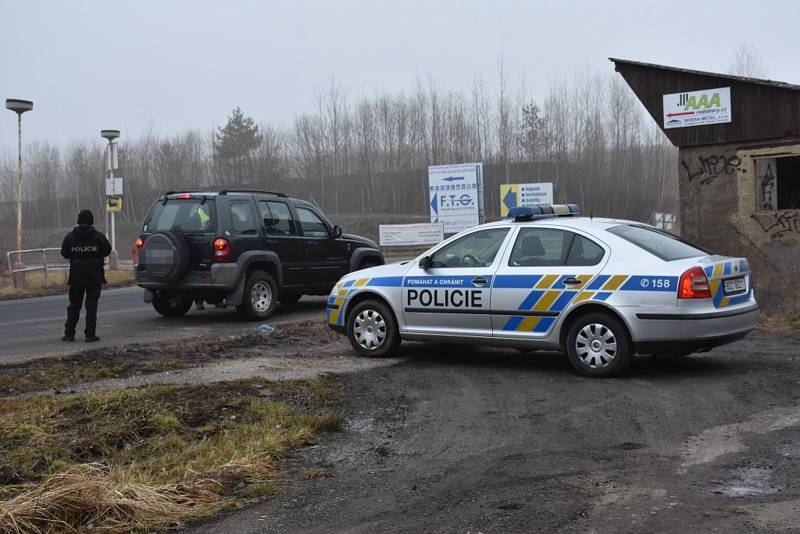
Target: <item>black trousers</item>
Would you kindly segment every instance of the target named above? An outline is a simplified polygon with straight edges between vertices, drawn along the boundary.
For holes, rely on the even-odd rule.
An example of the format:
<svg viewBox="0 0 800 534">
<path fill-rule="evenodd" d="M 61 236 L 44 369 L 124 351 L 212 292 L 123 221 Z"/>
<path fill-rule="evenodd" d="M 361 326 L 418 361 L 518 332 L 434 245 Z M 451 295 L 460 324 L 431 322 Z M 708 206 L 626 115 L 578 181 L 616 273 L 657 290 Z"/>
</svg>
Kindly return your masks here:
<svg viewBox="0 0 800 534">
<path fill-rule="evenodd" d="M 88 336 L 92 336 L 96 334 L 96 329 L 98 302 L 101 292 L 101 284 L 70 284 L 69 289 L 69 305 L 67 309 L 67 320 L 65 324 L 65 334 L 74 336 L 85 296 L 85 307 L 86 311 L 84 332 Z"/>
</svg>

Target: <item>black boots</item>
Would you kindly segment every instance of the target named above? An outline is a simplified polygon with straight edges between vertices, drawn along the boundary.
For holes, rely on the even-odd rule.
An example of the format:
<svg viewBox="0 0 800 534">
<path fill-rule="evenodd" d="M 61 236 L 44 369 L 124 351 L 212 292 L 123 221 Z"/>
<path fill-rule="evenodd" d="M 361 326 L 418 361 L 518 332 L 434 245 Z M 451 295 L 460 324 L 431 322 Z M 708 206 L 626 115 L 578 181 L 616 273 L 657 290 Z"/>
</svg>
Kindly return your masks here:
<svg viewBox="0 0 800 534">
<path fill-rule="evenodd" d="M 100 340 L 100 339 L 98 336 L 94 335 L 89 335 L 87 334 L 85 338 L 85 342 L 88 343 L 96 342 Z"/>
<path fill-rule="evenodd" d="M 67 342 L 74 342 L 75 338 L 74 334 L 69 334 L 65 333 L 65 334 L 61 339 L 62 341 Z"/>
</svg>

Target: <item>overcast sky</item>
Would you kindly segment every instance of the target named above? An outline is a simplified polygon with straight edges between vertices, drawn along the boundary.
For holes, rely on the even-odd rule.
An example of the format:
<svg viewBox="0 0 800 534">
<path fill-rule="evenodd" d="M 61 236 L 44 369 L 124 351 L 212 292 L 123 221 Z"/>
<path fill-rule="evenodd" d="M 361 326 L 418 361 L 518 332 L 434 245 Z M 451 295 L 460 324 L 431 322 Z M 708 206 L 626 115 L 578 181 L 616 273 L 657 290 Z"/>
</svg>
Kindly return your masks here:
<svg viewBox="0 0 800 534">
<path fill-rule="evenodd" d="M 762 52 L 768 78 L 800 83 L 800 47 L 797 36 L 800 25 L 800 1 L 698 0 L 692 2 L 628 0 L 620 1 L 355 1 L 136 0 L 127 2 L 103 0 L 0 0 L 0 97 L 33 99 L 35 110 L 24 116 L 24 139 L 64 145 L 75 139 L 101 141 L 100 128 L 119 128 L 126 137 L 139 137 L 149 124 L 158 133 L 175 133 L 192 127 L 205 131 L 224 122 L 231 109 L 237 105 L 259 122 L 288 124 L 294 114 L 309 109 L 314 88 L 329 83 L 332 77 L 355 93 L 411 91 L 419 78 L 434 77 L 442 90 L 469 88 L 476 73 L 494 86 L 501 55 L 514 80 L 523 75 L 534 97 L 542 97 L 555 76 L 566 78 L 583 69 L 614 71 L 609 56 L 722 72 L 728 69 L 735 48 L 744 41 Z M 15 114 L 3 109 L 0 113 L 0 151 L 16 148 Z"/>
</svg>

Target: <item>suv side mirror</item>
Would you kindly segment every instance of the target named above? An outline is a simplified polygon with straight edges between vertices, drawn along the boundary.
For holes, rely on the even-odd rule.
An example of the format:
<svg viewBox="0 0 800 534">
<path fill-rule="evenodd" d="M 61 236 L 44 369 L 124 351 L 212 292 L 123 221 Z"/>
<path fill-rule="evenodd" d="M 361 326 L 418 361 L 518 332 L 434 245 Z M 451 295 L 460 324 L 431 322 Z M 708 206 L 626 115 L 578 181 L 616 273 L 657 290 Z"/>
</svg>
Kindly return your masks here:
<svg viewBox="0 0 800 534">
<path fill-rule="evenodd" d="M 342 228 L 338 225 L 334 225 L 333 230 L 333 238 L 340 238 L 342 235 Z"/>
<path fill-rule="evenodd" d="M 428 255 L 421 258 L 418 265 L 421 269 L 426 270 L 430 269 L 432 266 L 432 260 L 431 256 Z"/>
</svg>

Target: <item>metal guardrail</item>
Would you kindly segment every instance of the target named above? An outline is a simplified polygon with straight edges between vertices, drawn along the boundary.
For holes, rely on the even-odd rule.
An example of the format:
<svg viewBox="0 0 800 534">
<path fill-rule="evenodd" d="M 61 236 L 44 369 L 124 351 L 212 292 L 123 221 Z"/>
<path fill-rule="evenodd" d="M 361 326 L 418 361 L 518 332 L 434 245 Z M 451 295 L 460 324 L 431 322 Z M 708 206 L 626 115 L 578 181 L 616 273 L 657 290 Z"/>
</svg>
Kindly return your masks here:
<svg viewBox="0 0 800 534">
<path fill-rule="evenodd" d="M 12 251 L 7 252 L 8 274 L 43 271 L 43 280 L 45 288 L 49 288 L 48 273 L 51 270 L 60 270 L 64 271 L 69 269 L 69 262 L 60 256 L 60 248 L 42 248 L 38 249 L 31 249 Z M 21 260 L 23 267 L 15 268 L 14 265 Z M 57 254 L 56 258 L 52 257 L 53 253 Z M 48 259 L 48 253 L 52 255 Z"/>
</svg>

